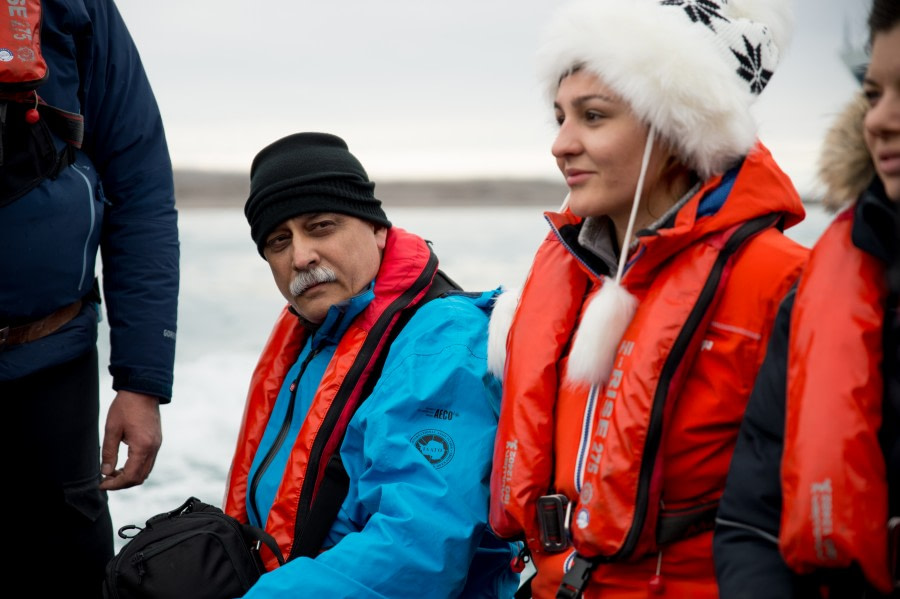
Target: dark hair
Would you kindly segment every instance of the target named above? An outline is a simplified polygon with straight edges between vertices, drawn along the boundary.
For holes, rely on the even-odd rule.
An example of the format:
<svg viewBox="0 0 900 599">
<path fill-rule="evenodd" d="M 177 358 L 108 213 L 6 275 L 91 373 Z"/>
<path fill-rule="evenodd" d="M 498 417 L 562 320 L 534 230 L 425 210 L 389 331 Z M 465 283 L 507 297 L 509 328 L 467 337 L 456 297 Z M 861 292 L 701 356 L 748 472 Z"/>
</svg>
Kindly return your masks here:
<svg viewBox="0 0 900 599">
<path fill-rule="evenodd" d="M 870 42 L 870 46 L 877 34 L 889 31 L 900 22 L 900 1 L 896 0 L 873 0 L 868 22 Z"/>
</svg>

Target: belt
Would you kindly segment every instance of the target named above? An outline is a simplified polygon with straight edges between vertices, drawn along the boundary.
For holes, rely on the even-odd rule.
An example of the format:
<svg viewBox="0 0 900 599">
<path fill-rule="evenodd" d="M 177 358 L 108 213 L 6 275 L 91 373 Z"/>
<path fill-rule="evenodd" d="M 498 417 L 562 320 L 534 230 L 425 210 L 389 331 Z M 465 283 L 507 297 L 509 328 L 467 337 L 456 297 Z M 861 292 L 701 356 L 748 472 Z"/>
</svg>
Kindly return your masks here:
<svg viewBox="0 0 900 599">
<path fill-rule="evenodd" d="M 0 327 L 0 348 L 27 343 L 44 337 L 56 331 L 71 320 L 80 312 L 84 301 L 80 299 L 69 305 L 65 306 L 38 320 L 19 326 L 10 326 Z"/>
</svg>

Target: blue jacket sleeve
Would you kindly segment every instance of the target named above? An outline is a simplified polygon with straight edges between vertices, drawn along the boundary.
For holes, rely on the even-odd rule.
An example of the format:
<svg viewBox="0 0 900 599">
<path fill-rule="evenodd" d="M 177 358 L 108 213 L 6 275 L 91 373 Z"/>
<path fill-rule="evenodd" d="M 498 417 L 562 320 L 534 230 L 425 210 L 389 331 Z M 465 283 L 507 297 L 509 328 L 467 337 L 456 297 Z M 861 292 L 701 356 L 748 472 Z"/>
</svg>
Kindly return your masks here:
<svg viewBox="0 0 900 599">
<path fill-rule="evenodd" d="M 787 356 L 791 312 L 795 290 L 791 290 L 779 308 L 765 359 L 761 367 L 743 420 L 717 517 L 717 524 L 714 536 L 714 557 L 721 599 L 748 599 L 762 597 L 774 599 L 789 599 L 795 596 L 796 577 L 782 560 L 778 546 L 781 510 L 780 467 L 784 440 Z"/>
<path fill-rule="evenodd" d="M 111 372 L 115 389 L 141 392 L 157 396 L 166 402 L 171 396 L 179 278 L 179 249 L 172 169 L 160 113 L 136 47 L 114 3 L 110 0 L 83 0 L 91 25 L 89 61 L 81 64 L 84 83 L 82 107 L 85 119 L 84 149 L 98 170 L 108 203 L 101 236 L 104 293 L 111 332 Z"/>
<path fill-rule="evenodd" d="M 499 406 L 499 389 L 486 378 L 486 316 L 465 297 L 434 300 L 419 310 L 392 345 L 381 378 L 351 421 L 340 453 L 350 479 L 350 489 L 332 533 L 333 546 L 314 559 L 299 558 L 263 576 L 245 597 L 316 596 L 366 598 L 418 596 L 455 597 L 462 595 L 470 565 L 487 526 L 490 464 Z"/>
</svg>

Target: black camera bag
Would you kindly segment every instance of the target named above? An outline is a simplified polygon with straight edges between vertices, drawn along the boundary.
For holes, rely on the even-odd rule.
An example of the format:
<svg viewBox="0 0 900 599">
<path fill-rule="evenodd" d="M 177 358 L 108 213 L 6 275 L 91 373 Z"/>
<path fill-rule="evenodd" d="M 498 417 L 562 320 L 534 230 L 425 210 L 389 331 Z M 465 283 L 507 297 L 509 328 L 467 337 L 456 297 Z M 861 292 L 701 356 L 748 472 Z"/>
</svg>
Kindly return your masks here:
<svg viewBox="0 0 900 599">
<path fill-rule="evenodd" d="M 107 565 L 103 593 L 105 599 L 231 599 L 242 596 L 265 570 L 259 555 L 260 544 L 265 544 L 283 565 L 284 561 L 274 539 L 261 529 L 241 523 L 218 508 L 191 497 L 176 509 L 150 518 L 144 528 L 128 524 L 118 530 L 119 536 L 130 540 Z"/>
</svg>

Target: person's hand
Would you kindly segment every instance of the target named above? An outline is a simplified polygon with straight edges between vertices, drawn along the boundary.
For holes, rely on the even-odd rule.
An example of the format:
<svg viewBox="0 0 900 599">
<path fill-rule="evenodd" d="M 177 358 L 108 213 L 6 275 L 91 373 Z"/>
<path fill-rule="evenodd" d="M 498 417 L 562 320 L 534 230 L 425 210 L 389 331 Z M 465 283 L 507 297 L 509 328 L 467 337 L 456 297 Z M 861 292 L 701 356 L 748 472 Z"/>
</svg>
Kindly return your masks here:
<svg viewBox="0 0 900 599">
<path fill-rule="evenodd" d="M 158 399 L 152 396 L 126 391 L 119 391 L 111 404 L 107 415 L 101 456 L 102 462 L 101 473 L 104 477 L 99 487 L 104 490 L 115 490 L 127 488 L 142 484 L 150 474 L 162 441 L 161 424 Z M 120 442 L 128 446 L 127 456 L 123 468 L 117 468 Z"/>
</svg>

